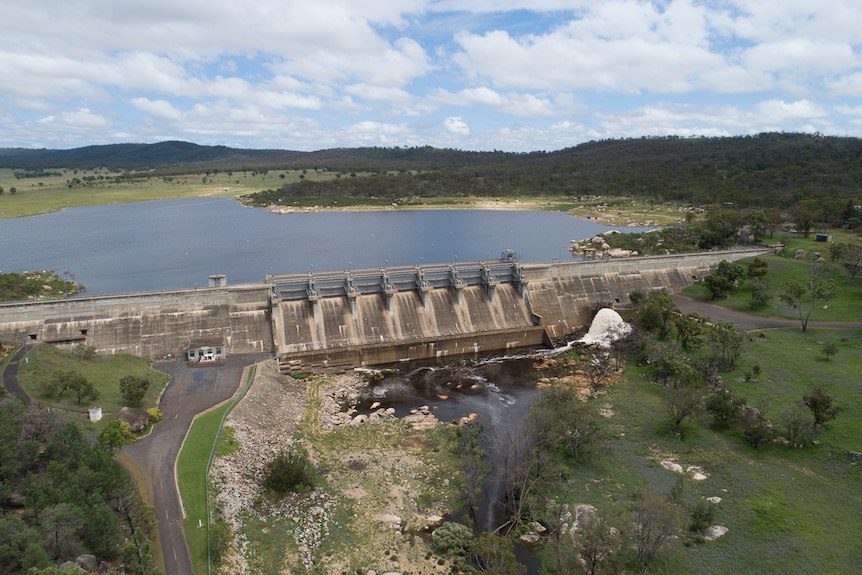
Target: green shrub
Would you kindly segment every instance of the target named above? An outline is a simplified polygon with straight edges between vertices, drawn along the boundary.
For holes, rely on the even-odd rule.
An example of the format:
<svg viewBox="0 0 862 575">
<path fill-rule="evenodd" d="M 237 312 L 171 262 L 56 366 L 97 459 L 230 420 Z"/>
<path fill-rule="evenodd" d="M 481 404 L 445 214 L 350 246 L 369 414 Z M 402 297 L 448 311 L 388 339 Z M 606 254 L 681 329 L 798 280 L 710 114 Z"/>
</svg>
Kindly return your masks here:
<svg viewBox="0 0 862 575">
<path fill-rule="evenodd" d="M 135 407 L 139 407 L 150 385 L 150 381 L 145 377 L 130 375 L 126 375 L 120 379 L 119 384 L 121 396 L 128 406 Z"/>
<path fill-rule="evenodd" d="M 157 423 L 163 419 L 163 414 L 161 410 L 157 408 L 149 408 L 145 411 L 150 415 L 150 420 L 153 424 Z"/>
<path fill-rule="evenodd" d="M 314 468 L 307 451 L 302 445 L 292 444 L 289 448 L 278 455 L 269 463 L 263 485 L 267 489 L 279 495 L 283 495 L 289 492 L 308 492 L 314 488 Z"/>
<path fill-rule="evenodd" d="M 471 530 L 463 524 L 451 522 L 445 522 L 433 532 L 432 539 L 432 546 L 435 552 L 442 555 L 457 555 L 461 556 L 466 555 L 473 540 L 473 534 Z"/>
<path fill-rule="evenodd" d="M 700 499 L 691 511 L 689 530 L 695 532 L 700 532 L 711 526 L 715 517 L 716 505 L 705 499 Z"/>
</svg>

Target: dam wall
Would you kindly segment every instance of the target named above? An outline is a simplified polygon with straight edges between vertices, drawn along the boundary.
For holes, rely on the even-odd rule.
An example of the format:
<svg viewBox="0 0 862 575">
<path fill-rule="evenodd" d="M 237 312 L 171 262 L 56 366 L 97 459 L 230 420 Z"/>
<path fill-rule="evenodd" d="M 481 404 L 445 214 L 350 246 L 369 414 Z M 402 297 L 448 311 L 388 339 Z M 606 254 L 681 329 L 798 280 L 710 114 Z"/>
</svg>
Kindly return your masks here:
<svg viewBox="0 0 862 575">
<path fill-rule="evenodd" d="M 195 343 L 206 342 L 224 346 L 228 353 L 267 352 L 273 349 L 267 284 L 105 296 L 0 304 L 0 340 L 19 343 L 50 343 L 62 348 L 71 349 L 80 344 L 93 347 L 101 354 L 126 353 L 155 359 L 171 355 L 178 356 Z"/>
<path fill-rule="evenodd" d="M 574 331 L 592 320 L 592 315 L 597 307 L 624 306 L 631 303 L 630 296 L 634 291 L 648 294 L 657 290 L 665 290 L 669 293 L 679 292 L 711 273 L 722 260 L 733 261 L 773 252 L 767 249 L 757 250 L 730 250 L 678 255 L 627 258 L 615 260 L 523 265 L 526 280 L 526 296 L 532 313 L 539 317 L 550 339 L 556 339 Z"/>
<path fill-rule="evenodd" d="M 566 263 L 524 264 L 508 259 L 487 262 L 421 266 L 268 277 L 265 283 L 184 290 L 0 304 L 0 340 L 22 344 L 44 342 L 68 349 L 84 344 L 102 354 L 126 353 L 155 359 L 181 355 L 197 344 L 221 346 L 227 354 L 260 352 L 277 354 L 284 371 L 380 364 L 412 359 L 434 358 L 547 344 L 589 323 L 596 306 L 629 304 L 631 293 L 663 289 L 674 293 L 703 278 L 722 260 L 737 260 L 763 254 L 768 250 L 736 250 L 723 252 Z"/>
<path fill-rule="evenodd" d="M 518 286 L 511 284 L 499 284 L 491 291 L 481 285 L 432 289 L 426 292 L 411 290 L 388 295 L 378 294 L 322 298 L 316 302 L 305 300 L 278 302 L 273 312 L 275 341 L 278 355 L 283 357 L 282 368 L 303 369 L 308 366 L 323 367 L 388 363 L 411 359 L 430 358 L 538 345 L 543 343 L 544 331 L 532 313 Z"/>
</svg>

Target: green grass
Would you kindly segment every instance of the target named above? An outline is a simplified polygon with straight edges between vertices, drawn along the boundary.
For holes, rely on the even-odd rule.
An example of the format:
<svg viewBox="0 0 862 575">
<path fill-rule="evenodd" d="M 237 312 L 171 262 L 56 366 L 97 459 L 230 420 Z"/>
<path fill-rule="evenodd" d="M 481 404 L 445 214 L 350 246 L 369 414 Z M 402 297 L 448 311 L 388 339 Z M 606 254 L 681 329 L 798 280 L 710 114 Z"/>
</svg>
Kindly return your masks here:
<svg viewBox="0 0 862 575">
<path fill-rule="evenodd" d="M 206 526 L 207 522 L 206 480 L 208 464 L 214 441 L 218 433 L 222 419 L 230 404 L 225 404 L 196 418 L 192 425 L 177 461 L 177 479 L 186 517 L 182 522 L 194 574 L 203 574 L 207 572 L 207 528 L 198 528 L 199 522 Z"/>
<path fill-rule="evenodd" d="M 272 517 L 264 521 L 251 514 L 246 514 L 243 521 L 243 529 L 249 540 L 249 563 L 250 571 L 254 573 L 281 573 L 288 546 L 295 553 L 296 544 L 293 537 L 295 523 L 287 519 L 279 517 Z"/>
<path fill-rule="evenodd" d="M 782 317 L 797 320 L 796 311 L 784 305 L 775 297 L 781 286 L 790 279 L 799 279 L 810 273 L 812 266 L 810 260 L 799 260 L 784 256 L 767 256 L 762 258 L 769 264 L 768 275 L 763 280 L 772 297 L 767 306 L 757 309 L 751 309 L 751 294 L 750 279 L 727 294 L 727 298 L 714 301 L 717 305 L 756 315 L 771 317 Z M 839 264 L 828 263 L 823 269 L 826 277 L 833 279 L 840 287 L 840 293 L 825 305 L 827 309 L 815 308 L 810 318 L 811 321 L 862 321 L 862 312 L 858 303 L 862 300 L 862 276 L 853 277 Z M 701 283 L 697 283 L 682 292 L 687 295 L 696 299 L 711 300 L 711 292 Z M 807 245 L 809 254 L 815 247 L 828 259 L 828 245 L 820 242 L 802 242 L 801 239 L 794 239 L 794 245 Z M 742 260 L 740 264 L 745 265 L 752 260 Z M 784 253 L 795 254 L 795 248 Z"/>
<path fill-rule="evenodd" d="M 607 396 L 598 400 L 611 405 L 615 413 L 611 421 L 617 436 L 594 460 L 571 469 L 567 487 L 572 501 L 600 506 L 623 505 L 637 488 L 648 484 L 667 494 L 678 477 L 657 464 L 661 459 L 673 459 L 682 465 L 700 465 L 710 477 L 701 483 L 686 479 L 683 499 L 689 506 L 702 497 L 721 496 L 716 522 L 731 530 L 716 542 L 678 546 L 669 569 L 670 573 L 761 574 L 849 573 L 862 571 L 856 538 L 846 535 L 862 529 L 861 466 L 851 465 L 846 451 L 859 450 L 862 440 L 862 389 L 858 374 L 862 372 L 862 330 L 816 330 L 806 334 L 790 329 L 767 331 L 765 339 L 754 334 L 736 371 L 722 374 L 726 384 L 754 405 L 761 396 L 769 401 L 768 415 L 777 426 L 781 410 L 800 400 L 809 387 L 820 382 L 844 410 L 816 436 L 818 442 L 796 450 L 775 443 L 756 449 L 745 444 L 737 431 L 713 431 L 706 415 L 685 423 L 683 440 L 667 431 L 662 389 L 643 377 L 639 368 L 629 367 L 625 382 L 609 388 Z M 818 341 L 840 340 L 841 351 L 827 363 L 820 351 Z M 741 378 L 756 362 L 763 370 L 757 383 L 745 383 Z"/>
<path fill-rule="evenodd" d="M 238 447 L 233 437 L 233 429 L 228 427 L 222 429 L 221 425 L 226 414 L 245 394 L 253 381 L 255 370 L 253 367 L 249 372 L 244 390 L 236 401 L 225 403 L 195 418 L 177 460 L 177 482 L 186 516 L 183 522 L 183 529 L 192 565 L 192 572 L 200 575 L 207 573 L 208 555 L 207 529 L 197 527 L 202 523 L 205 527 L 208 523 L 207 494 L 207 477 L 210 458 L 213 451 L 225 453 L 230 453 Z"/>
<path fill-rule="evenodd" d="M 149 378 L 151 384 L 142 402 L 144 408 L 155 406 L 157 399 L 169 378 L 166 374 L 152 368 L 152 362 L 147 359 L 125 354 L 99 356 L 91 360 L 82 360 L 75 354 L 63 351 L 51 345 L 37 345 L 28 353 L 29 363 L 22 360 L 18 369 L 19 380 L 24 390 L 39 403 L 72 412 L 85 414 L 91 405 L 101 405 L 106 417 L 96 424 L 89 424 L 93 429 L 98 430 L 117 413 L 124 404 L 119 390 L 119 381 L 125 374 Z M 43 382 L 49 381 L 56 370 L 72 370 L 81 374 L 99 390 L 100 398 L 96 401 L 88 399 L 78 406 L 72 393 L 67 391 L 60 401 L 54 401 L 44 396 L 40 387 Z"/>
<path fill-rule="evenodd" d="M 0 198 L 0 217 L 20 217 L 52 212 L 71 207 L 133 202 L 171 198 L 210 196 L 234 197 L 239 195 L 278 188 L 286 183 L 299 181 L 301 175 L 310 180 L 330 179 L 336 177 L 334 173 L 309 170 L 304 174 L 299 170 L 270 170 L 267 174 L 237 171 L 207 175 L 202 172 L 165 178 L 148 176 L 145 172 L 140 174 L 141 178 L 135 181 L 90 186 L 82 188 L 69 189 L 66 183 L 70 179 L 99 175 L 112 177 L 119 174 L 100 171 L 47 170 L 64 172 L 61 176 L 38 178 L 15 179 L 12 169 L 0 169 L 0 184 L 6 191 Z M 14 186 L 18 191 L 14 196 L 8 190 Z"/>
</svg>

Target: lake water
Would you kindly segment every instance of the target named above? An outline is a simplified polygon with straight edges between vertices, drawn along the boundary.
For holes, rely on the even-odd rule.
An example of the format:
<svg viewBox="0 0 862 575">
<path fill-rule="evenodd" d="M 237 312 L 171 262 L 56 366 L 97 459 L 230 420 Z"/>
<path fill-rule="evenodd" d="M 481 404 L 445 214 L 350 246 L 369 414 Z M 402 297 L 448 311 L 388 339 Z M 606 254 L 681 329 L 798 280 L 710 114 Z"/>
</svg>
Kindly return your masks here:
<svg viewBox="0 0 862 575">
<path fill-rule="evenodd" d="M 84 284 L 88 295 L 205 287 L 211 274 L 226 274 L 229 283 L 264 282 L 266 275 L 324 270 L 477 260 L 497 258 L 505 248 L 515 250 L 522 263 L 574 259 L 567 250 L 570 240 L 580 240 L 611 228 L 554 211 L 406 210 L 277 214 L 258 208 L 246 208 L 230 198 L 192 198 L 76 208 L 39 216 L 0 220 L 0 272 L 47 269 Z"/>
</svg>

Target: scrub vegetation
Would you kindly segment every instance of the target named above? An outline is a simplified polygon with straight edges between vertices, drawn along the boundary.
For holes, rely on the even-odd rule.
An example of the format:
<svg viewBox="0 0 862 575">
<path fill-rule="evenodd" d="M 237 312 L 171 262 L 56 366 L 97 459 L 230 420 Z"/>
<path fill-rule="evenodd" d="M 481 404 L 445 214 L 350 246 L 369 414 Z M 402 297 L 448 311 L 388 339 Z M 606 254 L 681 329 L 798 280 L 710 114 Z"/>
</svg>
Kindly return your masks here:
<svg viewBox="0 0 862 575">
<path fill-rule="evenodd" d="M 85 291 L 84 285 L 78 283 L 71 277 L 61 277 L 51 269 L 32 272 L 14 272 L 0 273 L 0 302 L 5 301 L 31 299 L 42 299 L 61 298 L 79 294 Z"/>
<path fill-rule="evenodd" d="M 62 415 L 12 400 L 0 400 L 0 462 L 0 569 L 5 573 L 30 573 L 34 570 L 47 569 L 83 554 L 91 554 L 95 562 L 106 561 L 108 573 L 153 574 L 152 557 L 156 522 L 154 510 L 144 505 L 132 479 L 107 447 L 84 436 L 77 424 L 66 421 Z"/>
</svg>

